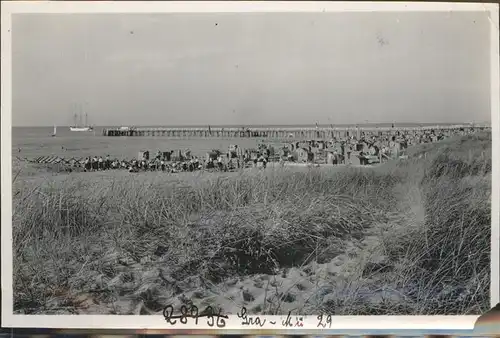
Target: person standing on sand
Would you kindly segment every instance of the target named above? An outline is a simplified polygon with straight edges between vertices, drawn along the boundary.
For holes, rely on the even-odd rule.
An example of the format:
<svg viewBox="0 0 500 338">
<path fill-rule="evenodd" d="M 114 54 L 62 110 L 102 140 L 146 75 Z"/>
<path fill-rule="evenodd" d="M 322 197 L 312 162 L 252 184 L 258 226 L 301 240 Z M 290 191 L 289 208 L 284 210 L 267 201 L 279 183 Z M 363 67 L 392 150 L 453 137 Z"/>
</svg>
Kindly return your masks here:
<svg viewBox="0 0 500 338">
<path fill-rule="evenodd" d="M 353 148 L 353 146 L 351 140 L 348 140 L 347 143 L 346 147 L 347 159 L 347 164 L 351 164 L 351 155 Z"/>
<path fill-rule="evenodd" d="M 111 162 L 110 157 L 108 154 L 105 159 L 105 170 L 106 170 L 110 169 L 111 165 Z"/>
<path fill-rule="evenodd" d="M 392 136 L 390 141 L 389 144 L 389 148 L 393 149 L 392 148 L 394 147 L 395 143 L 395 136 Z"/>
<path fill-rule="evenodd" d="M 392 138 L 389 144 L 389 147 L 391 151 L 392 158 L 398 158 L 399 156 L 399 144 L 396 140 L 396 137 L 394 136 L 392 136 Z"/>
<path fill-rule="evenodd" d="M 345 140 L 340 139 L 338 142 L 338 149 L 337 147 L 338 155 L 338 163 L 341 164 L 346 164 L 347 152 L 347 145 L 345 141 Z"/>
<path fill-rule="evenodd" d="M 266 161 L 265 157 L 261 154 L 257 160 L 257 162 L 260 164 L 257 166 L 261 166 L 263 168 L 267 167 L 266 166 L 267 161 Z"/>
<path fill-rule="evenodd" d="M 332 152 L 333 156 L 333 163 L 331 164 L 336 165 L 338 164 L 338 152 L 336 147 L 334 147 Z"/>
<path fill-rule="evenodd" d="M 402 135 L 402 139 L 400 143 L 401 148 L 402 150 L 406 150 L 408 147 L 408 140 L 406 136 L 407 135 Z"/>
</svg>

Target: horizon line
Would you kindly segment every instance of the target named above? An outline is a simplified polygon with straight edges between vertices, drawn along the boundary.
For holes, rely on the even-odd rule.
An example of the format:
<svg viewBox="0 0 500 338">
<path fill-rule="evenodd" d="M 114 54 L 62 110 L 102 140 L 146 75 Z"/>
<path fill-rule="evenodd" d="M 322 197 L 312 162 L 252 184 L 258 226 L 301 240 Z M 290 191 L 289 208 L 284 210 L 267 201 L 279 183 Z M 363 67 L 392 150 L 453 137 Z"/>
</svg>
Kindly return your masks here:
<svg viewBox="0 0 500 338">
<path fill-rule="evenodd" d="M 230 127 L 234 128 L 239 127 L 273 127 L 296 126 L 315 126 L 316 123 L 298 123 L 294 124 L 179 124 L 175 125 L 155 124 L 141 124 L 119 125 L 90 125 L 93 127 L 107 127 L 118 128 L 123 126 L 130 127 L 165 127 L 178 128 L 182 127 L 191 128 L 198 127 L 196 128 L 209 127 Z M 394 124 L 396 128 L 399 125 L 437 125 L 435 126 L 444 125 L 464 125 L 468 124 L 487 125 L 491 125 L 491 121 L 478 121 L 460 122 L 454 121 L 456 122 L 385 122 L 351 123 L 341 123 L 333 124 L 335 123 L 327 124 L 317 123 L 317 126 L 336 126 L 377 125 L 390 125 Z M 54 126 L 59 127 L 69 127 L 72 125 L 12 125 L 11 128 L 46 128 L 48 127 L 53 128 Z"/>
</svg>

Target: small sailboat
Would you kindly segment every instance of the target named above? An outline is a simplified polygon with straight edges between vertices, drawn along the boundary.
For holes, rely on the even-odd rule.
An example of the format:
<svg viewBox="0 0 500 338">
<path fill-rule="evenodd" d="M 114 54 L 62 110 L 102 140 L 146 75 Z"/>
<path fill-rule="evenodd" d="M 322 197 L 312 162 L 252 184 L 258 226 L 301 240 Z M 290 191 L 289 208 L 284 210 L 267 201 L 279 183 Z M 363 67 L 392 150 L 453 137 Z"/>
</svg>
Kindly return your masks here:
<svg viewBox="0 0 500 338">
<path fill-rule="evenodd" d="M 55 137 L 57 133 L 57 129 L 56 125 L 54 125 L 53 134 L 52 132 L 52 137 Z"/>
</svg>

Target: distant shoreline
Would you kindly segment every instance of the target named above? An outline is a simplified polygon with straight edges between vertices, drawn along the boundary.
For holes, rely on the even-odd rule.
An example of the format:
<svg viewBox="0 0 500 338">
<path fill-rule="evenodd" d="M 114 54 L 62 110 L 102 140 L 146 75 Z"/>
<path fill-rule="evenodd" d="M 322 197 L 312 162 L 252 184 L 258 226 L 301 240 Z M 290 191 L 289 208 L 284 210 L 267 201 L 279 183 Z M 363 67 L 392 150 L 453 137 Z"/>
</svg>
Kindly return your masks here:
<svg viewBox="0 0 500 338">
<path fill-rule="evenodd" d="M 315 127 L 317 124 L 284 124 L 280 125 L 274 124 L 265 124 L 259 125 L 255 124 L 251 125 L 226 125 L 215 124 L 209 126 L 213 128 L 278 128 L 297 127 L 308 128 Z M 441 125 L 445 126 L 452 125 L 476 124 L 477 125 L 490 124 L 491 122 L 486 123 L 484 122 L 427 122 L 423 123 L 413 122 L 409 122 L 405 123 L 394 123 L 395 128 L 402 127 L 413 127 L 422 126 Z M 323 128 L 327 128 L 331 126 L 336 127 L 349 127 L 364 126 L 383 127 L 392 126 L 393 123 L 360 123 L 356 124 L 318 124 L 318 127 Z M 208 128 L 209 125 L 125 125 L 125 126 L 141 128 Z M 52 124 L 47 126 L 12 126 L 13 129 L 42 128 L 54 128 Z M 99 128 L 120 128 L 122 125 L 117 124 L 112 126 L 94 126 L 94 129 Z M 69 128 L 70 126 L 57 125 L 58 128 Z"/>
</svg>

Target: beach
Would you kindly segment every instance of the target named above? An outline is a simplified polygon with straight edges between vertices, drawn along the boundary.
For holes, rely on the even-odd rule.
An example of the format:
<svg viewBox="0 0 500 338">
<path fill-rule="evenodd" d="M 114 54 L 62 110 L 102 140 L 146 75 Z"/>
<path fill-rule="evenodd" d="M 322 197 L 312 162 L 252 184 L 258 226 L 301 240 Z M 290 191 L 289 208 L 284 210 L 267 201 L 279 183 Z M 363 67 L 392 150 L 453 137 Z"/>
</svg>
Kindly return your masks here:
<svg viewBox="0 0 500 338">
<path fill-rule="evenodd" d="M 166 303 L 176 307 L 186 304 L 221 307 L 227 313 L 236 313 L 244 305 L 252 314 L 282 314 L 292 310 L 307 314 L 328 311 L 335 314 L 404 314 L 479 313 L 488 306 L 478 294 L 467 296 L 462 301 L 448 299 L 446 288 L 414 294 L 420 287 L 416 280 L 433 285 L 433 274 L 438 271 L 458 278 L 446 287 L 457 287 L 475 277 L 487 282 L 488 266 L 476 270 L 479 275 L 457 277 L 441 263 L 426 275 L 421 274 L 426 263 L 417 252 L 425 252 L 432 257 L 444 239 L 452 235 L 461 237 L 449 244 L 449 258 L 472 268 L 482 267 L 483 256 L 487 255 L 489 206 L 486 202 L 491 181 L 491 142 L 487 133 L 454 138 L 411 148 L 409 160 L 397 160 L 373 167 L 290 165 L 270 165 L 265 170 L 254 168 L 228 173 L 194 172 L 180 173 L 109 171 L 82 173 L 50 173 L 21 165 L 13 185 L 14 205 L 14 243 L 17 263 L 15 305 L 19 313 L 138 314 L 159 314 Z M 59 145 L 79 144 L 74 155 L 98 151 L 99 146 L 133 152 L 142 147 L 141 141 L 92 138 L 73 140 L 69 138 L 61 140 L 44 139 L 55 151 Z M 443 217 L 446 208 L 457 208 L 457 202 L 471 218 L 464 231 L 477 233 L 473 240 L 455 233 L 456 219 Z M 431 228 L 434 244 L 422 249 L 420 239 L 426 226 Z M 208 141 L 181 140 L 195 149 L 206 149 Z M 43 154 L 44 147 L 38 147 L 25 141 L 24 148 L 35 155 Z M 478 253 L 473 260 L 464 260 L 462 244 Z M 29 295 L 24 290 L 25 284 L 40 280 Z M 156 144 L 172 145 L 171 140 L 144 140 Z M 483 205 L 467 206 L 471 198 L 485 201 Z M 449 306 L 436 311 L 436 302 L 447 301 Z M 461 182 L 448 197 L 450 186 L 457 179 Z M 428 297 L 415 308 L 412 304 L 422 297 Z M 423 266 L 406 266 L 408 260 Z M 233 140 L 213 140 L 214 145 Z M 450 167 L 439 175 L 442 166 Z M 431 196 L 444 194 L 440 200 Z M 487 284 L 483 284 L 486 300 Z M 30 272 L 35 265 L 38 273 Z M 378 288 L 381 282 L 387 289 Z"/>
</svg>

